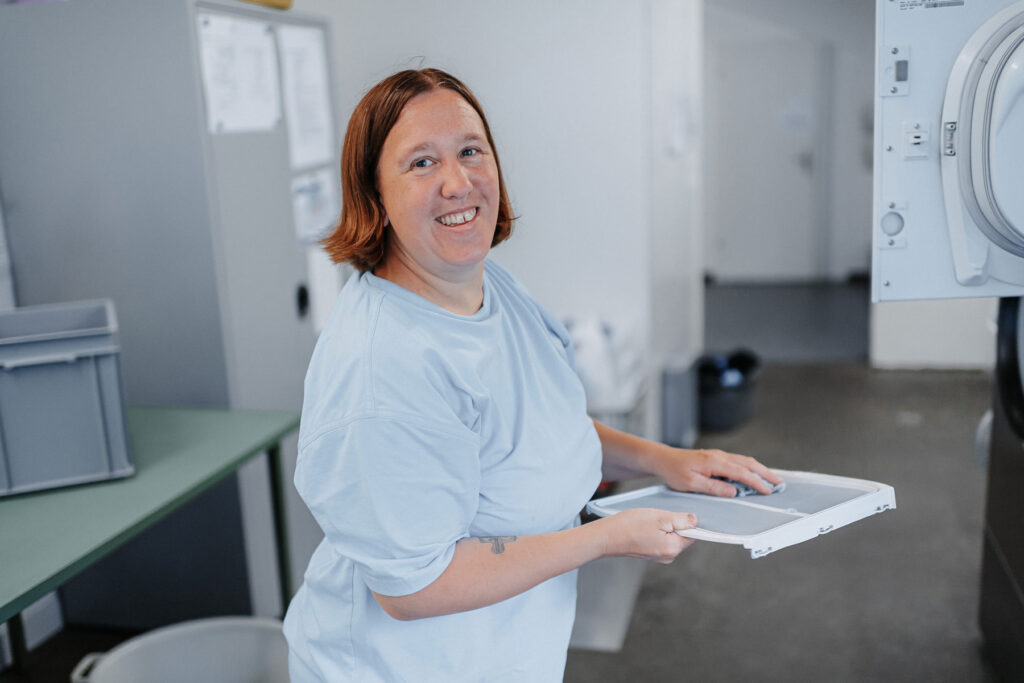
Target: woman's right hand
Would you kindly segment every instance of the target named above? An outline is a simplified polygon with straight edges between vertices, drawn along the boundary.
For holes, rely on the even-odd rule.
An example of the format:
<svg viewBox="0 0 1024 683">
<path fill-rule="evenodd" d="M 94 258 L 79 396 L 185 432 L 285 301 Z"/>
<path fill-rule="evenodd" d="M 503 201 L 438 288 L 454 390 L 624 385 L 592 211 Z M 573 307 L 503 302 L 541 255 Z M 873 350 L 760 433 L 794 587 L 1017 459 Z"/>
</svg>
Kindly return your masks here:
<svg viewBox="0 0 1024 683">
<path fill-rule="evenodd" d="M 602 526 L 605 542 L 604 556 L 631 556 L 666 564 L 670 563 L 684 550 L 694 543 L 694 540 L 678 535 L 676 531 L 694 528 L 697 523 L 696 515 L 645 508 L 637 508 L 620 512 L 591 523 Z"/>
</svg>

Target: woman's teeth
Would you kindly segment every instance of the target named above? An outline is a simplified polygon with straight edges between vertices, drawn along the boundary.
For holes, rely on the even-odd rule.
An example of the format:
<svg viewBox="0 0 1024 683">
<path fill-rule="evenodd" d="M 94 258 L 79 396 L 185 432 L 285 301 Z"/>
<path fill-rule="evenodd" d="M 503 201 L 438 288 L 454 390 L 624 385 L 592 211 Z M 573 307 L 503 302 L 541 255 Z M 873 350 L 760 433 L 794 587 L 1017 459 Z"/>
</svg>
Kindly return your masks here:
<svg viewBox="0 0 1024 683">
<path fill-rule="evenodd" d="M 448 214 L 440 217 L 436 220 L 449 227 L 463 224 L 473 219 L 477 212 L 477 208 L 473 208 L 464 212 Z"/>
</svg>

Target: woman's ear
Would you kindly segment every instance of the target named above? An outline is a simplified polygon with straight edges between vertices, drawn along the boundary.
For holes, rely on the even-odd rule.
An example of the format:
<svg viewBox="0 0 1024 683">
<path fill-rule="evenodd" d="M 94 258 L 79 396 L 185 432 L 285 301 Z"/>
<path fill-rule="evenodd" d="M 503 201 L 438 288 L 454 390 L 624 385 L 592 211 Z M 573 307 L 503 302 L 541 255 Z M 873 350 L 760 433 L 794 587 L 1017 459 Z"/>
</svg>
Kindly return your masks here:
<svg viewBox="0 0 1024 683">
<path fill-rule="evenodd" d="M 382 216 L 382 227 L 386 228 L 390 225 L 390 221 L 381 196 L 379 190 L 377 192 L 377 205 Z"/>
</svg>

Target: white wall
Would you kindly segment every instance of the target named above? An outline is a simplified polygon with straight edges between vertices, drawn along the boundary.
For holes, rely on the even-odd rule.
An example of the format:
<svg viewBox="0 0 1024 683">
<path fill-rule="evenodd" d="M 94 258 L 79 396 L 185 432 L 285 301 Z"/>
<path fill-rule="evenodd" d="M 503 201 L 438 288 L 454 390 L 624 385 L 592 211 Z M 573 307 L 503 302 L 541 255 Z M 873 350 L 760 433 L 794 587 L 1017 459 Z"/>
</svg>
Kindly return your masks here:
<svg viewBox="0 0 1024 683">
<path fill-rule="evenodd" d="M 658 355 L 698 353 L 703 333 L 701 270 L 694 209 L 699 206 L 699 100 L 700 0 L 571 0 L 560 2 L 479 0 L 358 2 L 351 0 L 295 0 L 295 10 L 331 17 L 340 130 L 365 89 L 401 67 L 435 66 L 451 71 L 474 89 L 488 115 L 518 219 L 513 237 L 494 251 L 494 258 L 516 272 L 536 297 L 558 316 L 596 316 L 634 333 L 646 353 L 655 339 Z M 668 121 L 675 127 L 677 148 L 666 147 Z M 695 60 L 652 71 L 654 61 Z"/>
<path fill-rule="evenodd" d="M 650 290 L 652 325 L 650 356 L 654 372 L 671 362 L 689 364 L 703 348 L 704 300 L 703 274 L 704 158 L 703 111 L 704 83 L 703 0 L 655 0 L 652 6 L 652 140 L 653 156 Z M 653 389 L 648 404 L 648 429 L 650 434 L 660 434 L 658 381 L 651 381 Z"/>
<path fill-rule="evenodd" d="M 995 362 L 995 323 L 998 306 L 998 298 L 901 302 L 889 302 L 872 305 L 871 317 L 870 359 L 873 366 L 883 368 L 897 368 L 992 369 Z"/>
</svg>

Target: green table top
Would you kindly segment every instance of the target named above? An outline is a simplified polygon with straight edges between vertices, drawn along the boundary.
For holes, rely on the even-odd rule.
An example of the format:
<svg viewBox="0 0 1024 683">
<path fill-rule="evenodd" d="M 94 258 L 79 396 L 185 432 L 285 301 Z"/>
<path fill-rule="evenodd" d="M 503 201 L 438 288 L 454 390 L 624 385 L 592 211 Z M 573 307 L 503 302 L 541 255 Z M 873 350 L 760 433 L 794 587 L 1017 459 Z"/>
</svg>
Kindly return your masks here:
<svg viewBox="0 0 1024 683">
<path fill-rule="evenodd" d="M 127 478 L 26 494 L 0 499 L 0 623 L 4 622 L 81 571 L 189 501 L 253 457 L 276 444 L 299 425 L 299 415 L 290 412 L 160 408 L 130 408 L 126 411 L 131 457 L 137 473 Z"/>
</svg>

